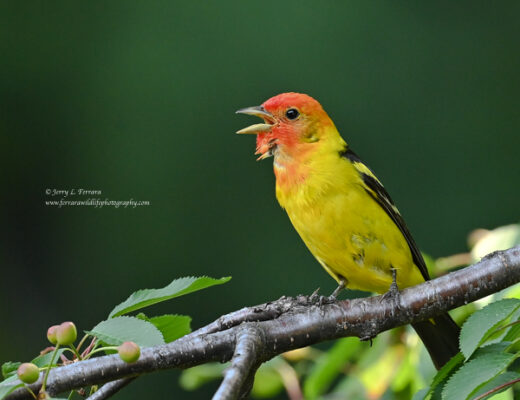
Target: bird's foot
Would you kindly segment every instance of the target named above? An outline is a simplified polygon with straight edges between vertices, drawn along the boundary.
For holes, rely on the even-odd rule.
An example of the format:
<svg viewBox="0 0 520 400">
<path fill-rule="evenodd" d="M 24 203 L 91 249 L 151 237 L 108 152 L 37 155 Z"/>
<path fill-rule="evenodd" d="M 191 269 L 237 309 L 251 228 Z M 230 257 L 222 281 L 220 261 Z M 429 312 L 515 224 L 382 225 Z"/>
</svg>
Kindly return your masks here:
<svg viewBox="0 0 520 400">
<path fill-rule="evenodd" d="M 325 304 L 329 304 L 333 302 L 335 299 L 331 300 L 330 297 L 319 295 L 319 292 L 320 288 L 317 288 L 308 298 L 309 302 L 313 305 L 317 305 L 320 307 Z"/>
<path fill-rule="evenodd" d="M 313 304 L 318 304 L 320 307 L 325 304 L 329 304 L 334 303 L 337 299 L 337 297 L 342 290 L 346 287 L 347 283 L 347 279 L 341 279 L 339 284 L 337 288 L 333 292 L 330 296 L 323 296 L 318 294 L 320 288 L 318 288 L 308 297 L 309 301 Z"/>
</svg>

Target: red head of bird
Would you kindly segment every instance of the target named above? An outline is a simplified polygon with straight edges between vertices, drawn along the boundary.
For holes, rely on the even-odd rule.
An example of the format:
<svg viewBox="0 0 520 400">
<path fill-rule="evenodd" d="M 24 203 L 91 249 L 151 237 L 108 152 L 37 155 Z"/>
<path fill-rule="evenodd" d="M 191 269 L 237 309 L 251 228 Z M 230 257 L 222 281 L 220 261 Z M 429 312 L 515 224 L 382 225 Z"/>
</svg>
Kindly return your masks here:
<svg viewBox="0 0 520 400">
<path fill-rule="evenodd" d="M 331 131 L 337 133 L 333 123 L 318 101 L 305 94 L 297 93 L 283 93 L 269 99 L 260 106 L 244 108 L 236 112 L 256 116 L 263 118 L 264 123 L 253 125 L 238 131 L 239 134 L 257 134 L 257 141 L 256 154 L 260 155 L 259 160 L 275 155 L 275 163 L 279 163 L 285 159 L 300 160 L 308 153 L 319 146 L 318 142 L 326 138 Z"/>
</svg>

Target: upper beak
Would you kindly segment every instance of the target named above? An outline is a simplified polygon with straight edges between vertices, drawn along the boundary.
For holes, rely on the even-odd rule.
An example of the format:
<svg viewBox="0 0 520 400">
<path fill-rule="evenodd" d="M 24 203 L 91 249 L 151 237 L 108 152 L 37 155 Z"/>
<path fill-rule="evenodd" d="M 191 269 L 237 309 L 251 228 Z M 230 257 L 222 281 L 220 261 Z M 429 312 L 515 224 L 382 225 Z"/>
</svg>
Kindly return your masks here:
<svg viewBox="0 0 520 400">
<path fill-rule="evenodd" d="M 238 134 L 256 134 L 269 131 L 273 127 L 274 119 L 273 115 L 264 109 L 263 106 L 255 106 L 241 109 L 236 111 L 237 114 L 245 114 L 250 115 L 257 116 L 264 119 L 265 123 L 255 124 L 242 129 L 236 132 Z"/>
</svg>

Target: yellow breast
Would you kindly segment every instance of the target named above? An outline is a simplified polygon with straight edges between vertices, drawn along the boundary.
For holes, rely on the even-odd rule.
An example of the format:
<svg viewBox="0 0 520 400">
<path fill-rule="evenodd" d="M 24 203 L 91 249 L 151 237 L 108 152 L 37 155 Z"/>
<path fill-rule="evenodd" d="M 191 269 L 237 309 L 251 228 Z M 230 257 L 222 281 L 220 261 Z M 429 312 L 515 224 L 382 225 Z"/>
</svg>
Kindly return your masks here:
<svg viewBox="0 0 520 400">
<path fill-rule="evenodd" d="M 391 267 L 397 269 L 397 285 L 402 288 L 419 283 L 424 280 L 418 268 L 414 265 L 409 247 L 402 233 L 382 208 L 365 190 L 361 178 L 349 160 L 342 158 L 336 153 L 324 154 L 305 163 L 274 163 L 277 180 L 276 192 L 279 203 L 286 211 L 293 225 L 311 252 L 325 269 L 338 281 L 343 277 L 347 280 L 350 288 L 382 293 L 387 291 L 392 281 Z"/>
</svg>

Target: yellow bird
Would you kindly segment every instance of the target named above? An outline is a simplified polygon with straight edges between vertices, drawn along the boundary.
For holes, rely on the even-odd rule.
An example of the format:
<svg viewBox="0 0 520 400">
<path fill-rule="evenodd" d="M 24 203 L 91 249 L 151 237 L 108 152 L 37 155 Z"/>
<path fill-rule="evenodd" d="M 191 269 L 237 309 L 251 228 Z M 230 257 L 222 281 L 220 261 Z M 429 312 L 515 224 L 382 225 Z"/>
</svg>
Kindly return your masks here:
<svg viewBox="0 0 520 400">
<path fill-rule="evenodd" d="M 253 125 L 236 132 L 240 134 L 256 134 L 258 160 L 274 156 L 274 171 L 276 178 L 276 196 L 281 207 L 285 209 L 293 225 L 308 248 L 321 265 L 340 285 L 333 295 L 344 287 L 380 293 L 387 293 L 392 283 L 395 269 L 397 287 L 403 288 L 421 283 L 430 278 L 424 260 L 401 215 L 384 187 L 374 174 L 348 146 L 319 102 L 307 95 L 298 93 L 283 93 L 267 100 L 260 106 L 244 108 L 236 112 L 261 117 L 265 122 Z M 413 324 L 428 350 L 436 367 L 439 368 L 458 352 L 458 340 L 459 328 L 447 313 L 430 320 Z"/>
</svg>

